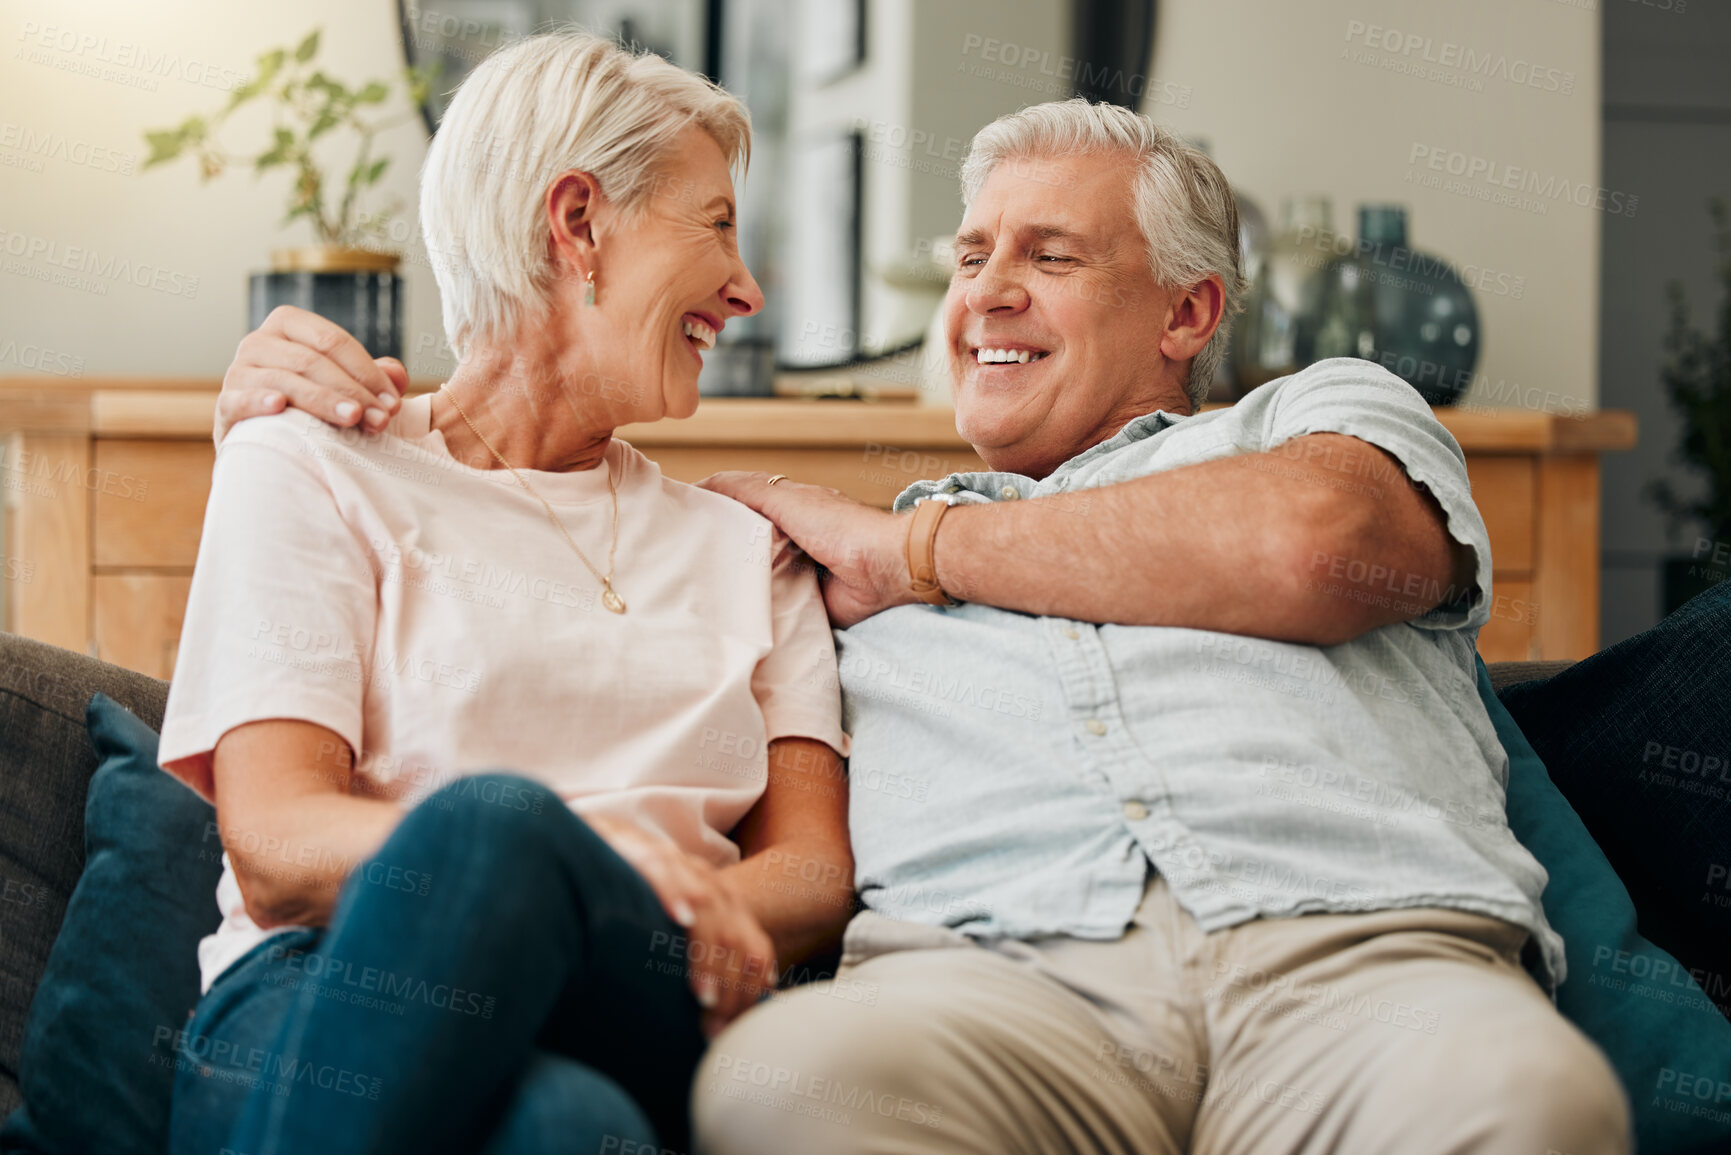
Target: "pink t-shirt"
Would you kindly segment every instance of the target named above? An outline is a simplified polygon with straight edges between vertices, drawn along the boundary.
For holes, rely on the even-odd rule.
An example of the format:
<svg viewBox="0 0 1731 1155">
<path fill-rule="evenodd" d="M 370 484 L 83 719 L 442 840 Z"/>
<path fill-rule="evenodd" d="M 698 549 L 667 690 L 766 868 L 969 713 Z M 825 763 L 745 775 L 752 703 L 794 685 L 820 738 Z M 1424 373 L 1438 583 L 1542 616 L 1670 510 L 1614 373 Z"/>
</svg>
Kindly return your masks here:
<svg viewBox="0 0 1731 1155">
<path fill-rule="evenodd" d="M 615 586 L 629 610 L 618 616 L 600 606 L 598 583 L 508 471 L 478 471 L 451 458 L 424 396 L 409 400 L 383 436 L 335 429 L 300 411 L 246 421 L 229 433 L 219 452 L 159 747 L 163 767 L 213 802 L 212 751 L 226 731 L 260 719 L 301 719 L 328 727 L 354 750 L 365 792 L 411 805 L 454 778 L 505 769 L 544 783 L 579 813 L 618 815 L 719 866 L 739 859 L 727 834 L 759 798 L 767 781 L 767 742 L 794 735 L 821 740 L 845 755 L 833 643 L 814 574 L 766 519 L 729 499 L 663 477 L 656 464 L 620 440 L 606 451 L 619 491 Z M 569 473 L 522 471 L 588 557 L 605 571 L 612 520 L 605 467 Z M 227 857 L 217 895 L 224 923 L 199 951 L 204 986 L 266 936 L 247 916 Z"/>
</svg>

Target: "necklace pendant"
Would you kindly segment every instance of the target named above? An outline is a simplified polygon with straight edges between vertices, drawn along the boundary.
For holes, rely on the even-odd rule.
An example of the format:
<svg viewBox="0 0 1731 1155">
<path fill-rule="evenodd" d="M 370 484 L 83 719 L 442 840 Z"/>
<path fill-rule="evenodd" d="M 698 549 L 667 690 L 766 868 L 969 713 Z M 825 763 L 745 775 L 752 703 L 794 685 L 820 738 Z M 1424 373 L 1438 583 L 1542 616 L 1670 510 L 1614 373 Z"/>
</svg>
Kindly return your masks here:
<svg viewBox="0 0 1731 1155">
<path fill-rule="evenodd" d="M 602 604 L 609 612 L 622 615 L 626 612 L 627 606 L 623 599 L 609 585 L 604 587 L 601 599 Z"/>
</svg>

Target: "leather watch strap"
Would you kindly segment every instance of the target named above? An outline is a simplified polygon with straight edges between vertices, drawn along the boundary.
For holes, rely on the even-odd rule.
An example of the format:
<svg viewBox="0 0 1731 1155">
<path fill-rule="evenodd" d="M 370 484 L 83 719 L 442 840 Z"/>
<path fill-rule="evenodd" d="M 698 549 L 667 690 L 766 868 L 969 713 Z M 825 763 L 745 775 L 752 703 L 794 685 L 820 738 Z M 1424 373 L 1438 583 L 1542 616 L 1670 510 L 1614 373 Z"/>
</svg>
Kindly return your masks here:
<svg viewBox="0 0 1731 1155">
<path fill-rule="evenodd" d="M 939 583 L 935 563 L 935 538 L 940 522 L 951 506 L 943 500 L 929 498 L 917 504 L 910 520 L 906 545 L 907 562 L 912 592 L 923 602 L 934 605 L 947 606 L 957 604 L 944 591 Z"/>
</svg>

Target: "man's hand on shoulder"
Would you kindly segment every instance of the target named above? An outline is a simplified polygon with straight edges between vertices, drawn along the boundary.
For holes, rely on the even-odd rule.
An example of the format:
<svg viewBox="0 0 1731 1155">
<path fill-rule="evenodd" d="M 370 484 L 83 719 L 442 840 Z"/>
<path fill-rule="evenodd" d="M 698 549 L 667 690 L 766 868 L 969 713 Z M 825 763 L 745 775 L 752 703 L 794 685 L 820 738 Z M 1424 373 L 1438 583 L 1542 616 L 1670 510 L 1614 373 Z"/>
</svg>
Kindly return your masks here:
<svg viewBox="0 0 1731 1155">
<path fill-rule="evenodd" d="M 358 340 L 328 319 L 291 306 L 278 306 L 261 327 L 243 338 L 224 377 L 216 412 L 214 438 L 219 445 L 233 425 L 246 418 L 277 413 L 288 407 L 301 408 L 334 426 L 346 427 L 361 423 L 363 429 L 382 429 L 399 406 L 409 383 L 406 368 L 396 358 L 372 358 Z"/>
<path fill-rule="evenodd" d="M 773 521 L 805 553 L 829 572 L 823 583 L 826 606 L 833 625 L 843 629 L 886 609 L 915 601 L 908 578 L 905 544 L 907 522 L 903 517 L 858 502 L 833 489 L 786 480 L 769 485 L 770 474 L 754 472 L 722 472 L 705 479 L 700 486 L 743 503 Z"/>
</svg>

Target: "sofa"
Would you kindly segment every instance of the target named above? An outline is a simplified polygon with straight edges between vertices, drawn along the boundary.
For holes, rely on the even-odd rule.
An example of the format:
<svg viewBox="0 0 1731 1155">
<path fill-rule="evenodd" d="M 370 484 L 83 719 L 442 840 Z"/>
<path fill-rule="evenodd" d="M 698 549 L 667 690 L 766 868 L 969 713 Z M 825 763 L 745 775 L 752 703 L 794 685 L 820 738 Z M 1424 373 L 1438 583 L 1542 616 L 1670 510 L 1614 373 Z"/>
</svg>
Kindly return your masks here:
<svg viewBox="0 0 1731 1155">
<path fill-rule="evenodd" d="M 154 728 L 160 727 L 169 684 L 70 651 L 0 632 L 0 898 L 0 1080 L 0 1117 L 18 1107 L 20 1053 L 29 1009 L 84 863 L 83 822 L 87 789 L 98 762 L 86 729 L 86 704 L 98 690 L 121 704 Z M 1496 689 L 1553 675 L 1570 664 L 1566 663 L 1507 663 L 1489 666 Z"/>
</svg>

